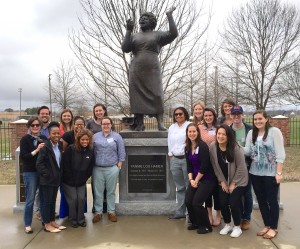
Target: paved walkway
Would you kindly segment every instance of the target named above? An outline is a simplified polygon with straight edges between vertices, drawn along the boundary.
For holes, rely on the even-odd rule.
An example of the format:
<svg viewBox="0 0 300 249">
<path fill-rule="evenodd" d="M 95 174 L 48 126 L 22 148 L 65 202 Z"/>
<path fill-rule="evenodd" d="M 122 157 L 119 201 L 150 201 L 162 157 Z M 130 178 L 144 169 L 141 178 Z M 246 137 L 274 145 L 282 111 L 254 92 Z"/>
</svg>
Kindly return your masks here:
<svg viewBox="0 0 300 249">
<path fill-rule="evenodd" d="M 0 222 L 1 226 L 0 235 L 0 249 L 18 249 L 25 248 L 27 249 L 38 248 L 46 249 L 51 248 L 87 248 L 91 249 L 102 248 L 117 249 L 121 248 L 138 249 L 170 248 L 175 249 L 198 248 L 230 248 L 234 249 L 238 248 L 261 249 L 272 248 L 293 249 L 300 248 L 300 203 L 299 199 L 300 183 L 283 183 L 281 186 L 281 199 L 284 209 L 280 214 L 279 232 L 277 237 L 271 240 L 266 240 L 260 237 L 256 236 L 256 232 L 261 228 L 262 223 L 259 211 L 255 210 L 253 214 L 250 230 L 243 233 L 240 238 L 233 239 L 229 235 L 223 236 L 218 234 L 220 227 L 214 229 L 212 233 L 204 235 L 199 235 L 194 231 L 187 231 L 184 220 L 174 221 L 170 221 L 164 216 L 121 216 L 116 224 L 109 221 L 105 215 L 102 221 L 96 224 L 91 223 L 92 213 L 86 214 L 87 224 L 87 228 L 74 228 L 70 227 L 58 234 L 51 234 L 43 231 L 40 223 L 35 219 L 33 225 L 34 233 L 30 235 L 25 234 L 23 228 L 23 217 L 22 213 L 13 214 L 13 207 L 15 203 L 16 190 L 14 185 L 4 186 L 0 186 Z M 58 223 L 63 223 L 67 224 L 65 220 L 59 220 Z"/>
</svg>

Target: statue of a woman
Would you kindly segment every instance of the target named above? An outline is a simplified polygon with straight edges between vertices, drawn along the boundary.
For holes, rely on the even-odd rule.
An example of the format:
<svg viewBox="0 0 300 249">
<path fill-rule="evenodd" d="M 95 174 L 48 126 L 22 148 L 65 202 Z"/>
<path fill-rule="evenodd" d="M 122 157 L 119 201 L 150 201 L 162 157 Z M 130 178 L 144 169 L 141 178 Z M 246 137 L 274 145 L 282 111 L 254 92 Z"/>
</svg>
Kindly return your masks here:
<svg viewBox="0 0 300 249">
<path fill-rule="evenodd" d="M 160 64 L 158 56 L 162 47 L 170 43 L 178 36 L 178 32 L 172 14 L 176 7 L 173 7 L 166 12 L 169 24 L 169 31 L 153 31 L 157 25 L 157 20 L 153 13 L 147 12 L 142 14 L 139 20 L 141 31 L 137 33 L 133 34 L 134 23 L 131 19 L 127 20 L 126 26 L 127 30 L 122 45 L 122 51 L 126 53 L 131 52 L 134 54 L 130 64 L 129 73 L 129 92 L 131 111 L 134 115 L 134 123 L 131 129 L 138 131 L 142 131 L 145 129 L 144 122 L 144 115 L 156 116 L 159 130 L 166 130 L 163 124 L 164 102 L 162 80 Z"/>
</svg>

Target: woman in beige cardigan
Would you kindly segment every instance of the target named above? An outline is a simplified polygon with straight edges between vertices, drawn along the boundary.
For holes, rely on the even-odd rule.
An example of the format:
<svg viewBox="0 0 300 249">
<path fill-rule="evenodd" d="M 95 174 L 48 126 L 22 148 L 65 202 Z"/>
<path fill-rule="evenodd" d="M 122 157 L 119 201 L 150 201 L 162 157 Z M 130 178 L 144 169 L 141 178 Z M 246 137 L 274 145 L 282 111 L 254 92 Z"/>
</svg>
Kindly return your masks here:
<svg viewBox="0 0 300 249">
<path fill-rule="evenodd" d="M 211 143 L 210 152 L 211 162 L 212 164 L 219 183 L 219 194 L 221 211 L 225 224 L 224 228 L 220 232 L 221 235 L 225 235 L 232 231 L 230 236 L 234 238 L 239 237 L 242 233 L 240 226 L 241 221 L 240 204 L 243 193 L 248 182 L 248 174 L 245 162 L 243 148 L 238 145 L 235 140 L 235 137 L 231 128 L 225 124 L 221 124 L 216 131 L 216 142 Z M 234 225 L 233 227 L 230 225 L 231 221 L 231 217 L 232 217 Z"/>
</svg>

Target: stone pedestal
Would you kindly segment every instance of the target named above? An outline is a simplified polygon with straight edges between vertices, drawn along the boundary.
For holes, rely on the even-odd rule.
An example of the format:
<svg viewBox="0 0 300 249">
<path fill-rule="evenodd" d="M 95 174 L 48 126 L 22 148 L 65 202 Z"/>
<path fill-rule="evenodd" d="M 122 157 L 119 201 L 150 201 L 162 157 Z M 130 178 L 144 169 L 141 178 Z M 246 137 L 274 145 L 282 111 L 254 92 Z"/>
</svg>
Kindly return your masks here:
<svg viewBox="0 0 300 249">
<path fill-rule="evenodd" d="M 22 162 L 19 155 L 20 155 L 20 148 L 19 146 L 15 152 L 16 160 L 16 203 L 13 207 L 13 211 L 14 213 L 23 212 L 24 208 L 25 200 L 25 187 L 22 176 Z"/>
<path fill-rule="evenodd" d="M 29 120 L 21 119 L 10 123 L 9 126 L 11 129 L 11 148 L 12 160 L 17 160 L 17 156 L 15 156 L 15 153 L 14 153 L 19 146 L 20 141 L 23 136 L 28 132 L 28 127 L 26 126 L 28 121 Z"/>
<path fill-rule="evenodd" d="M 123 131 L 119 133 L 123 138 L 125 142 L 126 152 L 126 160 L 120 172 L 119 183 L 119 203 L 116 204 L 116 212 L 120 215 L 168 215 L 174 213 L 176 205 L 176 190 L 172 178 L 170 170 L 169 161 L 167 157 L 168 148 L 167 147 L 167 132 L 149 131 L 143 132 Z"/>
</svg>

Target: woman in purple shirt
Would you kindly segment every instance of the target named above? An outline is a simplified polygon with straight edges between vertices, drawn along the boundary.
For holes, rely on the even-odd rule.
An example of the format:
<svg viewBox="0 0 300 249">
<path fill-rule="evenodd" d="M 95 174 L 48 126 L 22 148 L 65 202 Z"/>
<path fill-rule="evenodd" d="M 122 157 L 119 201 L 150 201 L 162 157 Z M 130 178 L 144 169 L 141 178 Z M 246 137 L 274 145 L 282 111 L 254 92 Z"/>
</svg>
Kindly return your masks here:
<svg viewBox="0 0 300 249">
<path fill-rule="evenodd" d="M 211 224 L 209 220 L 207 211 L 203 205 L 212 192 L 215 187 L 216 182 L 214 172 L 210 160 L 209 149 L 206 143 L 202 141 L 200 135 L 200 131 L 197 125 L 192 123 L 187 126 L 186 133 L 186 149 L 185 151 L 187 163 L 187 169 L 189 181 L 190 183 L 187 189 L 185 197 L 185 202 L 189 215 L 191 223 L 192 224 L 188 226 L 188 230 L 197 230 L 197 234 L 203 234 L 207 233 L 212 232 L 212 228 Z"/>
</svg>

